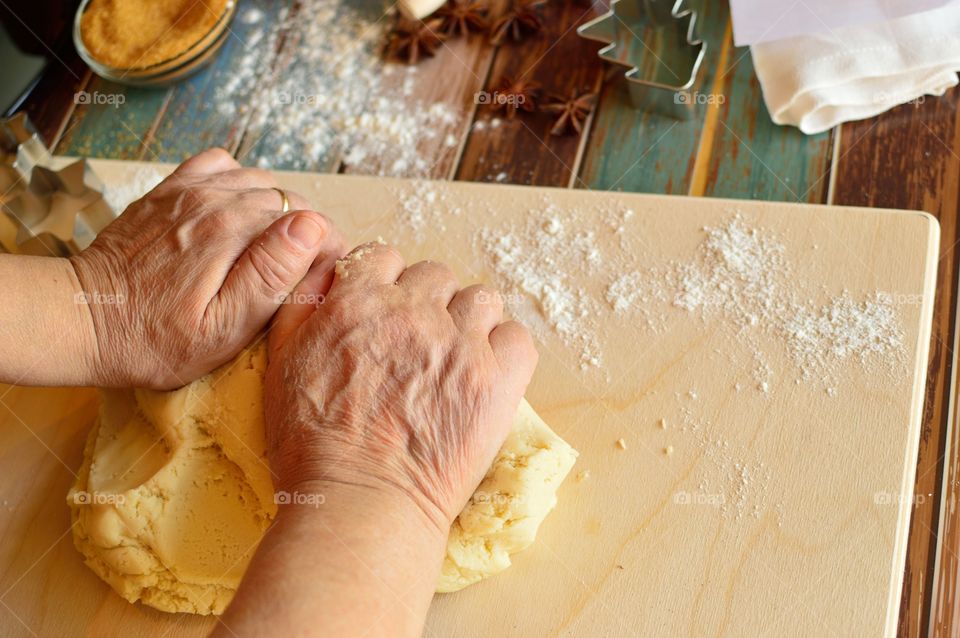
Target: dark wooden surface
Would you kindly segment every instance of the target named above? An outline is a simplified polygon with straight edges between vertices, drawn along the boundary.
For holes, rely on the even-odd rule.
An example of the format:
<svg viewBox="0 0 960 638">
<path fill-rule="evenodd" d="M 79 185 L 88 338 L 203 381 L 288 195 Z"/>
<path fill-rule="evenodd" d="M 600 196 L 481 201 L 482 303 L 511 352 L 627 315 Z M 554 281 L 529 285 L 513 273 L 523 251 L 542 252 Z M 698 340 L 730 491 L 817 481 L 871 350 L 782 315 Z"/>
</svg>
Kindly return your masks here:
<svg viewBox="0 0 960 638">
<path fill-rule="evenodd" d="M 723 99 L 699 107 L 693 119 L 681 122 L 631 109 L 623 84 L 607 76 L 593 53 L 598 46 L 579 41 L 573 28 L 593 12 L 588 3 L 552 1 L 546 9 L 546 29 L 522 44 L 493 47 L 481 35 L 450 42 L 422 66 L 416 94 L 425 101 L 443 100 L 462 108 L 464 115 L 448 131 L 461 141 L 455 151 L 435 147 L 431 177 L 657 193 L 919 209 L 935 214 L 942 227 L 942 247 L 922 436 L 899 629 L 900 636 L 956 635 L 960 630 L 954 611 L 960 595 L 960 512 L 956 511 L 959 451 L 954 437 L 951 406 L 958 272 L 958 204 L 960 165 L 959 91 L 907 105 L 871 120 L 846 124 L 820 135 L 805 136 L 795 129 L 773 125 L 767 114 L 748 50 L 733 46 L 726 2 L 714 0 L 692 2 L 701 13 L 700 32 L 710 47 L 698 90 Z M 54 64 L 24 106 L 56 153 L 101 157 L 178 161 L 207 146 L 222 145 L 250 164 L 276 140 L 257 147 L 244 146 L 245 121 L 229 119 L 209 107 L 210 97 L 244 53 L 244 27 L 240 25 L 212 68 L 171 88 L 148 90 L 117 86 L 92 75 L 75 57 L 65 57 L 63 65 Z M 496 128 L 477 129 L 472 123 L 495 117 L 487 108 L 474 105 L 474 93 L 495 88 L 503 75 L 532 77 L 551 93 L 599 89 L 598 104 L 581 136 L 549 136 L 550 118 L 542 114 L 525 114 Z M 125 95 L 123 107 L 74 105 L 73 93 L 79 89 Z M 331 157 L 317 159 L 315 170 L 363 171 Z M 283 2 L 248 0 L 274 21 Z M 270 56 L 296 53 L 283 43 L 261 62 L 271 64 Z M 670 66 L 673 60 L 664 52 L 663 63 Z"/>
</svg>

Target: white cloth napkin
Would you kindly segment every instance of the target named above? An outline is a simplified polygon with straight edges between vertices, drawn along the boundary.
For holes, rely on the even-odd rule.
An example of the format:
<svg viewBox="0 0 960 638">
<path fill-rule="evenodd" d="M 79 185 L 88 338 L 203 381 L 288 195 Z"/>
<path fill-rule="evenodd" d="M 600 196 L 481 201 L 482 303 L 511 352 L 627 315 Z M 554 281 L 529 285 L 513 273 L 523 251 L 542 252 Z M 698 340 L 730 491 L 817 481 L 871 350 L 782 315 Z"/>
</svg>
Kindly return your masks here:
<svg viewBox="0 0 960 638">
<path fill-rule="evenodd" d="M 751 46 L 751 53 L 767 107 L 775 123 L 798 126 L 806 135 L 822 132 L 842 122 L 869 118 L 900 104 L 915 100 L 925 95 L 941 96 L 945 90 L 958 84 L 957 72 L 960 68 L 960 4 L 954 3 L 936 10 L 863 26 L 838 28 L 823 34 L 800 36 Z"/>
</svg>

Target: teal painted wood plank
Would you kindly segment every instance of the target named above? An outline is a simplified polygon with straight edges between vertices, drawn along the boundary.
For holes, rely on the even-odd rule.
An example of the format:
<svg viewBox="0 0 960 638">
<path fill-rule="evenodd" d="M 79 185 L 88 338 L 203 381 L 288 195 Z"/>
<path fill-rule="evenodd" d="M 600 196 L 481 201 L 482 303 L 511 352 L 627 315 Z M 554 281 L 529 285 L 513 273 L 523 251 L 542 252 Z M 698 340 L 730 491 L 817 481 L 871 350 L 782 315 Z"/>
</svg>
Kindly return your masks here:
<svg viewBox="0 0 960 638">
<path fill-rule="evenodd" d="M 721 79 L 726 102 L 722 105 L 710 148 L 701 148 L 701 153 L 708 153 L 706 182 L 702 193 L 709 196 L 818 203 L 826 202 L 830 178 L 829 174 L 832 151 L 832 132 L 807 137 L 794 127 L 780 126 L 773 123 L 763 102 L 760 85 L 753 69 L 752 60 L 746 49 L 736 49 L 735 65 Z"/>
<path fill-rule="evenodd" d="M 625 82 L 619 70 L 612 70 L 603 90 L 591 137 L 581 168 L 579 186 L 596 189 L 676 194 L 687 194 L 690 190 L 695 167 L 695 160 L 708 111 L 707 104 L 698 105 L 691 120 L 677 120 L 655 113 L 645 113 L 632 108 Z M 698 84 L 698 91 L 705 99 L 711 95 L 723 56 L 729 49 L 729 13 L 727 3 L 714 0 L 697 0 L 690 5 L 698 11 L 697 33 L 707 44 L 707 54 Z M 643 45 L 634 43 L 632 50 L 636 54 L 644 45 L 651 48 L 629 59 L 639 59 L 645 77 L 675 84 L 688 68 L 689 56 L 675 39 L 654 38 L 648 30 L 643 36 Z"/>
<path fill-rule="evenodd" d="M 215 61 L 207 68 L 173 88 L 169 105 L 148 148 L 147 159 L 168 162 L 179 162 L 204 149 L 215 146 L 236 150 L 245 129 L 246 115 L 258 84 L 258 76 L 269 70 L 277 53 L 268 34 L 279 25 L 280 15 L 287 5 L 269 0 L 246 0 L 239 8 L 230 28 L 230 33 Z"/>
<path fill-rule="evenodd" d="M 151 89 L 127 87 L 96 77 L 84 88 L 91 103 L 79 104 L 72 115 L 58 149 L 60 154 L 119 159 L 138 159 L 143 156 L 144 148 L 153 126 L 167 101 L 168 89 Z"/>
</svg>

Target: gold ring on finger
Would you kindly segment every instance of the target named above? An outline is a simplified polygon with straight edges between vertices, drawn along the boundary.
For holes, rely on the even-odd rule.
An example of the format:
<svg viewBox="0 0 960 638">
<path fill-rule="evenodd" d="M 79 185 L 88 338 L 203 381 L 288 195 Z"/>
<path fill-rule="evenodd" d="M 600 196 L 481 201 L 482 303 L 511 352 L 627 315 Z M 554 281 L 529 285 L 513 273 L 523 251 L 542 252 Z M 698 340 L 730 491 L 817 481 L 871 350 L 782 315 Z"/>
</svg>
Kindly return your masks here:
<svg viewBox="0 0 960 638">
<path fill-rule="evenodd" d="M 273 187 L 273 190 L 277 191 L 281 195 L 282 201 L 281 212 L 285 213 L 290 210 L 290 203 L 288 197 L 286 193 L 283 189 L 277 187 Z"/>
</svg>

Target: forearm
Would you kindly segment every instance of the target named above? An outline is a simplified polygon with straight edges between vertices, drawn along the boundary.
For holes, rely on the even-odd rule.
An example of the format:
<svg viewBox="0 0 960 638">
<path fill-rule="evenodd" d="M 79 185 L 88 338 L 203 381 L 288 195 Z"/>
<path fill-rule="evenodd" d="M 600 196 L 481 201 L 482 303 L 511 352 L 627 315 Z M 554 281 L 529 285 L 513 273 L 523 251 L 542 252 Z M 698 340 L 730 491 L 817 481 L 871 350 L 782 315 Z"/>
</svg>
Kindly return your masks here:
<svg viewBox="0 0 960 638">
<path fill-rule="evenodd" d="M 447 538 L 419 509 L 396 495 L 372 495 L 362 488 L 334 485 L 315 488 L 308 495 L 322 494 L 323 504 L 281 505 L 276 522 L 260 544 L 234 600 L 214 634 L 221 637 L 267 635 L 343 637 L 359 635 L 393 637 L 421 636 L 424 618 L 434 592 Z"/>
<path fill-rule="evenodd" d="M 70 262 L 62 258 L 0 255 L 0 284 L 3 288 L 4 301 L 0 305 L 0 381 L 26 385 L 95 385 L 94 371 L 96 367 L 96 339 L 83 291 Z"/>
</svg>

